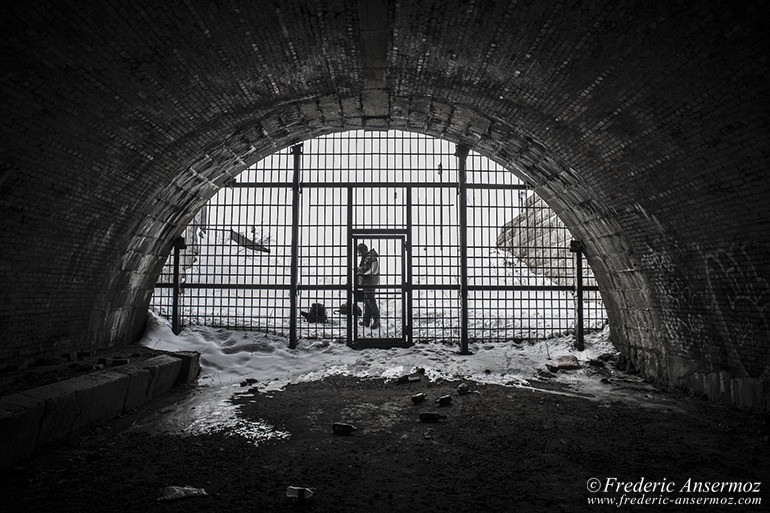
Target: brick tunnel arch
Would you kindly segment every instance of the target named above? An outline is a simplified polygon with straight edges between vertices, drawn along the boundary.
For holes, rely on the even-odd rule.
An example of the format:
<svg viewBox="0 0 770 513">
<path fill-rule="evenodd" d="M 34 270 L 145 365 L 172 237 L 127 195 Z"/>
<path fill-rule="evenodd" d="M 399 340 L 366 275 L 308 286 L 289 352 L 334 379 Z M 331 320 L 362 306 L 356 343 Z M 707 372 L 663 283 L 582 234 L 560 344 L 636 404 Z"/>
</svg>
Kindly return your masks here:
<svg viewBox="0 0 770 513">
<path fill-rule="evenodd" d="M 57 4 L 11 7 L 4 22 L 4 119 L 2 281 L 3 363 L 76 348 L 123 344 L 140 336 L 153 285 L 172 243 L 199 207 L 228 179 L 250 163 L 296 142 L 334 131 L 361 128 L 410 130 L 464 144 L 517 173 L 536 188 L 576 237 L 582 239 L 608 309 L 615 343 L 647 376 L 739 405 L 765 409 L 768 378 L 767 219 L 766 124 L 760 114 L 767 76 L 761 12 L 749 5 L 654 6 L 606 2 L 580 8 L 499 2 L 449 5 L 445 2 L 409 4 L 366 0 L 331 2 L 311 8 L 300 2 L 265 6 L 186 3 L 74 12 Z M 720 69 L 726 80 L 714 79 L 713 69 Z"/>
</svg>

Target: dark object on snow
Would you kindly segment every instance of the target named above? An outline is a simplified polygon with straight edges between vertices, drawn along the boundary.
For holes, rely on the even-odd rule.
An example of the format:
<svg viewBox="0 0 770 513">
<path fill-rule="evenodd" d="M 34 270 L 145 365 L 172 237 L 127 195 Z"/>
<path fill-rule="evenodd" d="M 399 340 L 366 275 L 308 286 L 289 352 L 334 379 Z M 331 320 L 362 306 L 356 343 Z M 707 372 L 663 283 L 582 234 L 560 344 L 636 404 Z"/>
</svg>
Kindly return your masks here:
<svg viewBox="0 0 770 513">
<path fill-rule="evenodd" d="M 420 412 L 420 421 L 423 423 L 435 423 L 442 419 L 447 417 L 436 412 Z"/>
<path fill-rule="evenodd" d="M 427 397 L 425 393 L 419 393 L 414 395 L 411 399 L 414 404 L 418 404 L 426 400 L 426 396 Z"/>
<path fill-rule="evenodd" d="M 325 306 L 319 303 L 313 303 L 309 312 L 300 311 L 300 314 L 305 318 L 307 322 L 316 323 L 324 323 L 328 322 L 328 318 L 326 312 Z"/>
<path fill-rule="evenodd" d="M 337 311 L 339 314 L 343 315 L 347 315 L 349 311 L 348 304 L 346 303 L 342 303 L 344 304 L 341 304 Z M 354 304 L 354 312 L 356 316 L 360 316 L 362 315 L 362 311 L 360 307 L 356 304 Z"/>
<path fill-rule="evenodd" d="M 396 381 L 399 385 L 400 384 L 411 382 L 419 382 L 420 380 L 420 376 L 415 374 L 411 374 L 413 375 L 405 375 L 398 377 Z"/>
<path fill-rule="evenodd" d="M 332 430 L 334 434 L 344 436 L 348 436 L 358 429 L 351 424 L 343 423 L 338 423 L 340 422 L 332 424 Z"/>
<path fill-rule="evenodd" d="M 230 230 L 230 237 L 232 241 L 241 246 L 248 249 L 265 253 L 269 253 L 271 249 L 261 244 L 251 240 L 245 236 L 233 230 Z"/>
<path fill-rule="evenodd" d="M 441 406 L 446 406 L 450 405 L 452 401 L 452 397 L 449 395 L 444 395 L 446 396 L 439 397 L 436 402 Z"/>
</svg>

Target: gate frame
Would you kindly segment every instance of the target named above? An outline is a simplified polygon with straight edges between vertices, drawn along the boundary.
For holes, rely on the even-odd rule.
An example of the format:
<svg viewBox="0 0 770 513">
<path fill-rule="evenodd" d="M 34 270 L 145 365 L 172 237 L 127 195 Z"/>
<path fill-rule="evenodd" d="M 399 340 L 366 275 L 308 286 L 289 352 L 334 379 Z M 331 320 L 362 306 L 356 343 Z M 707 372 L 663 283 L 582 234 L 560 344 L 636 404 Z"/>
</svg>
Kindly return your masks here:
<svg viewBox="0 0 770 513">
<path fill-rule="evenodd" d="M 353 314 L 353 322 L 347 325 L 348 337 L 351 342 L 349 346 L 355 349 L 368 348 L 380 348 L 409 347 L 413 344 L 411 330 L 411 312 L 408 308 L 412 288 L 408 286 L 407 277 L 411 275 L 411 252 L 407 252 L 407 247 L 410 243 L 410 235 L 411 229 L 358 229 L 348 228 L 352 235 L 352 246 L 354 253 L 360 239 L 401 240 L 401 257 L 402 261 L 401 276 L 401 283 L 395 286 L 391 285 L 360 286 L 356 282 L 354 273 L 357 268 L 355 261 L 356 254 L 353 255 L 354 264 L 350 266 L 347 275 L 347 287 L 352 290 L 352 295 L 355 299 L 356 290 L 370 288 L 375 289 L 401 290 L 402 316 L 402 330 L 400 338 L 374 337 L 358 338 L 358 330 L 357 315 Z M 352 219 L 348 219 L 348 225 L 352 225 Z M 349 308 L 350 311 L 356 308 Z"/>
</svg>

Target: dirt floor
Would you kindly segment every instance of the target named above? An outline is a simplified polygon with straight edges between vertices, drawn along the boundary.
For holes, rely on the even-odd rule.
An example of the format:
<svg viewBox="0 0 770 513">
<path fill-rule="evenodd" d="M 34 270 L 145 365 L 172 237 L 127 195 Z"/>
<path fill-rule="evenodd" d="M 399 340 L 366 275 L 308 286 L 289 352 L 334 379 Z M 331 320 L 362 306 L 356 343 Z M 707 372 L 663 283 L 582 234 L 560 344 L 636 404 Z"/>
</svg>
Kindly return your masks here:
<svg viewBox="0 0 770 513">
<path fill-rule="evenodd" d="M 3 475 L 0 481 L 0 511 L 104 512 L 108 511 L 349 512 L 704 511 L 767 511 L 761 506 L 626 505 L 622 507 L 587 504 L 590 498 L 620 498 L 623 492 L 589 492 L 595 477 L 603 488 L 611 477 L 624 482 L 675 482 L 674 493 L 628 493 L 626 498 L 716 497 L 722 499 L 759 498 L 767 505 L 770 468 L 767 420 L 730 410 L 701 400 L 682 398 L 666 392 L 650 392 L 650 405 L 591 400 L 550 391 L 470 384 L 476 393 L 457 395 L 458 382 L 431 383 L 423 375 L 420 382 L 402 383 L 339 377 L 291 385 L 283 391 L 260 393 L 247 387 L 231 388 L 238 424 L 261 421 L 288 435 L 256 443 L 228 429 L 183 437 L 162 420 L 180 409 L 195 410 L 186 399 L 205 390 L 183 389 L 139 411 L 70 441 Z M 688 493 L 679 491 L 688 482 L 761 482 L 760 493 Z M 203 487 L 209 495 L 172 501 L 157 501 L 167 485 Z M 286 498 L 288 485 L 311 487 L 315 496 L 303 501 Z M 359 428 L 352 436 L 334 436 L 331 425 L 344 420 Z M 435 411 L 447 416 L 436 424 L 420 423 L 420 411 Z M 452 395 L 452 405 L 441 408 L 433 402 L 441 395 Z M 415 406 L 409 398 L 420 391 L 428 395 L 427 402 Z"/>
</svg>

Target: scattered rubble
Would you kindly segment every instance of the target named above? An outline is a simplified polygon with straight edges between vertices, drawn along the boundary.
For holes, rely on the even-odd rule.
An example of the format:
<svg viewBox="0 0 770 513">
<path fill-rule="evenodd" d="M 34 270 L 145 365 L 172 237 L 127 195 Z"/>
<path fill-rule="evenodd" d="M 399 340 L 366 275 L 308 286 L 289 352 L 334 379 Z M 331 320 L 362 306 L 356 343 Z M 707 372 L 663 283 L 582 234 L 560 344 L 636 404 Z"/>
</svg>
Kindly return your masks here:
<svg viewBox="0 0 770 513">
<path fill-rule="evenodd" d="M 290 498 L 301 500 L 309 499 L 314 495 L 314 491 L 312 489 L 305 487 L 289 486 L 286 490 L 286 496 Z"/>
<path fill-rule="evenodd" d="M 334 434 L 342 436 L 350 436 L 353 432 L 358 431 L 356 427 L 352 425 L 347 423 L 337 422 L 332 425 L 332 430 Z"/>
<path fill-rule="evenodd" d="M 158 501 L 171 500 L 175 500 L 184 498 L 206 496 L 208 495 L 204 488 L 195 488 L 188 485 L 186 486 L 167 486 L 163 491 L 163 495 L 157 499 Z"/>
</svg>

